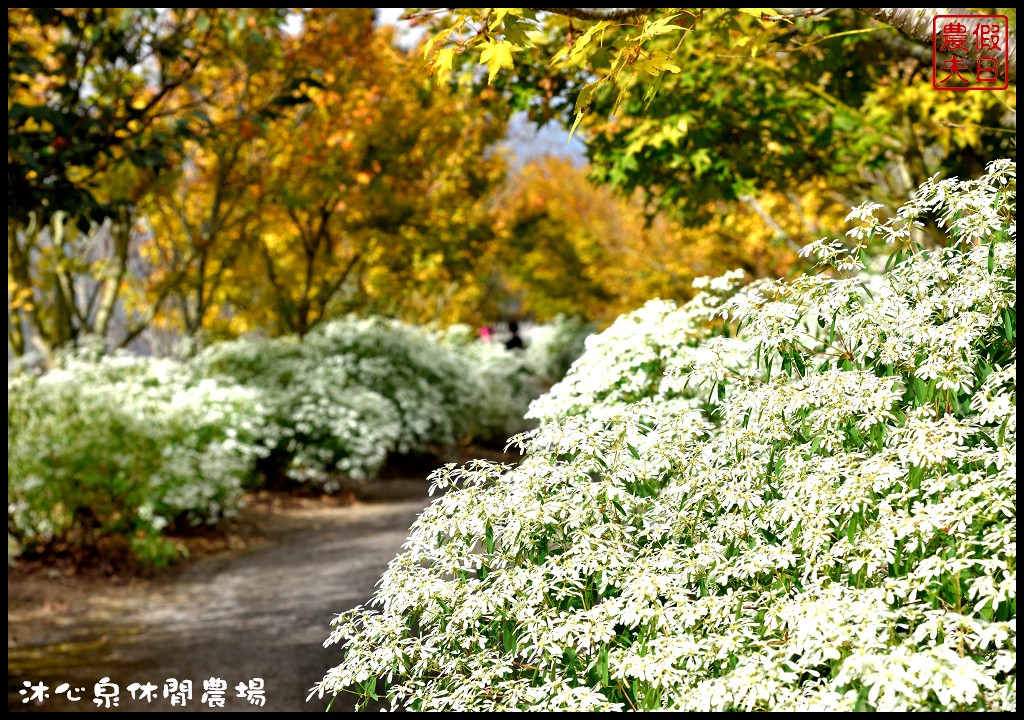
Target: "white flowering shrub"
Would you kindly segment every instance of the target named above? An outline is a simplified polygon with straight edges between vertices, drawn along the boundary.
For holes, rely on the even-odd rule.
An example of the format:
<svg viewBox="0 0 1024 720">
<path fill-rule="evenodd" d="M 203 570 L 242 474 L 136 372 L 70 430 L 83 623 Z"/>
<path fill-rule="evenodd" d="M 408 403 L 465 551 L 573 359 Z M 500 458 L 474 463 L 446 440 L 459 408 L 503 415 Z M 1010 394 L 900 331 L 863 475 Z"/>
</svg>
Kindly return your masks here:
<svg viewBox="0 0 1024 720">
<path fill-rule="evenodd" d="M 54 371 L 42 374 L 22 369 L 9 374 L 9 527 L 30 545 L 92 546 L 113 535 L 129 536 L 139 559 L 154 565 L 169 561 L 177 550 L 162 538 L 166 528 L 214 522 L 237 511 L 242 491 L 294 481 L 331 493 L 346 479 L 373 479 L 391 454 L 429 451 L 469 437 L 501 441 L 526 427 L 522 413 L 541 389 L 519 354 L 490 345 L 379 318 L 349 318 L 324 325 L 306 338 L 246 339 L 215 344 L 186 362 L 134 358 L 87 349 L 62 359 Z"/>
<path fill-rule="evenodd" d="M 585 339 L 593 333 L 593 326 L 578 318 L 559 316 L 547 323 L 532 325 L 529 329 L 524 350 L 508 351 L 500 341 L 481 341 L 469 325 L 456 325 L 434 333 L 437 340 L 468 362 L 474 373 L 479 375 L 482 394 L 478 396 L 470 435 L 475 440 L 487 443 L 504 445 L 510 436 L 524 432 L 536 425 L 535 418 L 527 415 L 530 404 L 565 375 L 571 365 L 583 352 Z"/>
<path fill-rule="evenodd" d="M 23 544 L 90 548 L 113 535 L 129 537 L 131 549 L 142 564 L 159 566 L 174 559 L 179 550 L 162 536 L 167 529 L 214 523 L 238 511 L 244 481 L 262 450 L 256 442 L 261 414 L 256 396 L 243 388 L 197 377 L 177 362 L 116 355 L 97 359 L 80 355 L 63 358 L 56 369 L 44 374 L 22 372 L 8 377 L 8 527 Z"/>
<path fill-rule="evenodd" d="M 595 333 L 595 326 L 578 317 L 559 315 L 548 322 L 530 327 L 524 353 L 524 364 L 530 373 L 549 386 L 562 379 L 576 360 L 583 355 L 586 339 Z"/>
<path fill-rule="evenodd" d="M 311 690 L 311 697 L 352 691 L 371 699 L 382 681 L 394 707 L 421 710 L 1008 710 L 1016 706 L 1016 297 L 1015 164 L 998 161 L 980 181 L 929 181 L 892 219 L 878 220 L 871 204 L 854 210 L 848 240 L 814 243 L 822 270 L 790 282 L 759 282 L 709 303 L 711 313 L 652 303 L 593 339 L 565 381 L 533 407 L 542 427 L 520 439 L 528 455 L 515 469 L 478 462 L 436 472 L 434 486 L 449 489 L 416 520 L 403 552 L 391 562 L 370 605 L 338 615 L 326 644 L 342 645 L 342 660 Z M 949 232 L 948 246 L 926 251 L 913 243 L 911 229 L 926 218 Z M 864 271 L 862 257 L 882 242 L 891 244 L 888 266 L 877 274 Z"/>
<path fill-rule="evenodd" d="M 473 354 L 441 341 L 436 334 L 398 321 L 378 317 L 360 318 L 352 316 L 319 326 L 301 342 L 293 338 L 239 340 L 212 345 L 194 361 L 203 373 L 227 377 L 260 393 L 267 412 L 263 441 L 270 453 L 259 469 L 271 483 L 279 472 L 296 481 L 313 483 L 327 491 L 337 490 L 343 477 L 372 480 L 390 455 L 415 453 L 453 444 L 471 433 L 490 410 L 484 375 Z"/>
<path fill-rule="evenodd" d="M 531 404 L 527 416 L 548 424 L 571 415 L 585 414 L 594 419 L 619 412 L 623 408 L 645 400 L 652 413 L 660 414 L 692 409 L 711 410 L 719 400 L 717 386 L 712 393 L 698 388 L 705 375 L 726 386 L 730 377 L 753 364 L 748 358 L 751 348 L 747 340 L 725 334 L 727 327 L 716 315 L 725 300 L 736 293 L 744 276 L 743 271 L 734 271 L 720 278 L 700 278 L 694 284 L 699 291 L 693 299 L 681 307 L 668 300 L 654 299 L 636 311 L 621 316 L 606 331 L 585 338 L 585 353 L 571 367 L 561 382 Z M 701 377 L 694 377 L 691 370 L 700 366 Z"/>
<path fill-rule="evenodd" d="M 328 358 L 344 364 L 351 384 L 376 393 L 389 401 L 397 412 L 399 427 L 396 444 L 397 453 L 409 453 L 433 446 L 450 445 L 464 436 L 470 429 L 484 393 L 480 377 L 465 358 L 438 343 L 428 331 L 395 320 L 378 317 L 362 318 L 352 316 L 319 326 L 305 338 L 304 344 L 313 357 Z"/>
<path fill-rule="evenodd" d="M 386 398 L 356 383 L 350 359 L 344 356 L 324 356 L 292 338 L 246 339 L 213 344 L 192 361 L 201 373 L 240 383 L 259 396 L 264 412 L 259 439 L 268 452 L 258 465 L 258 482 L 273 487 L 285 479 L 310 483 L 329 492 L 339 489 L 341 475 L 356 479 L 372 477 L 396 448 L 401 429 L 397 408 Z"/>
<path fill-rule="evenodd" d="M 478 380 L 473 399 L 475 406 L 468 434 L 471 439 L 477 442 L 504 445 L 510 436 L 526 431 L 532 424 L 524 418 L 528 405 L 543 392 L 543 380 L 527 364 L 524 353 L 506 350 L 502 342 L 484 341 L 477 338 L 472 328 L 467 325 L 456 325 L 434 333 L 437 341 L 465 361 Z"/>
</svg>

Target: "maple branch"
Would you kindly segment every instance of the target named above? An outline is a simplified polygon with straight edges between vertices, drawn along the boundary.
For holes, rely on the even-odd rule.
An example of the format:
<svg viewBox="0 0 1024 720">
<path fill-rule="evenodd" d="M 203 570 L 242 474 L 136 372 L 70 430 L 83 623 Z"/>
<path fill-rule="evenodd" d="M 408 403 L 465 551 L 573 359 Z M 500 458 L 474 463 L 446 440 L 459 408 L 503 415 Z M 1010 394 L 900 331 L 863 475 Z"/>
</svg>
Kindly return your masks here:
<svg viewBox="0 0 1024 720">
<path fill-rule="evenodd" d="M 599 21 L 608 20 L 619 20 L 652 12 L 656 8 L 531 8 L 534 10 L 548 12 L 578 19 Z"/>
<path fill-rule="evenodd" d="M 933 19 L 939 15 L 956 15 L 977 16 L 960 18 L 969 33 L 986 20 L 985 16 L 969 10 L 954 8 L 857 8 L 858 11 L 894 28 L 913 40 L 930 46 L 933 42 Z M 638 15 L 648 14 L 657 9 L 653 8 L 530 8 L 536 10 L 584 20 L 619 20 Z M 839 8 L 775 8 L 777 15 L 762 14 L 762 20 L 776 21 L 817 16 L 831 12 Z M 1008 77 L 1011 82 L 1016 82 L 1016 48 L 1015 33 L 1011 32 L 1007 43 Z M 953 53 L 976 64 L 981 54 L 976 45 L 965 51 L 957 50 Z M 909 53 L 918 57 L 919 53 Z"/>
</svg>

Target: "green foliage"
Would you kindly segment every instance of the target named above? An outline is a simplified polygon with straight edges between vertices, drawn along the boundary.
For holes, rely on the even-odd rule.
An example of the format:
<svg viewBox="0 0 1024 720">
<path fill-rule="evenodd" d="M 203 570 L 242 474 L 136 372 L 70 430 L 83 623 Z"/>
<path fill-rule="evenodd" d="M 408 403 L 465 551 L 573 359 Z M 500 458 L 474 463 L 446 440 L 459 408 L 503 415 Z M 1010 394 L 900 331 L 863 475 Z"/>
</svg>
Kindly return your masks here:
<svg viewBox="0 0 1024 720">
<path fill-rule="evenodd" d="M 91 221 L 102 221 L 112 211 L 109 202 L 96 191 L 105 171 L 123 164 L 149 170 L 162 170 L 168 166 L 167 149 L 180 142 L 187 127 L 151 127 L 168 95 L 190 78 L 201 57 L 203 39 L 192 34 L 201 19 L 210 25 L 206 11 L 168 12 L 162 20 L 155 8 L 9 8 L 8 80 L 9 90 L 8 137 L 8 212 L 25 221 L 31 213 L 51 214 L 61 210 L 81 221 L 83 231 Z M 147 65 L 154 75 L 147 78 Z"/>
<path fill-rule="evenodd" d="M 853 8 L 788 22 L 762 22 L 756 9 L 645 9 L 632 19 L 591 21 L 529 11 L 501 12 L 486 8 L 464 8 L 429 17 L 437 33 L 423 49 L 439 78 L 458 77 L 460 82 L 484 84 L 484 77 L 473 71 L 476 55 L 504 40 L 511 42 L 513 69 L 495 65 L 485 81 L 506 94 L 511 110 L 525 110 L 539 125 L 555 120 L 583 136 L 596 179 L 630 194 L 642 190 L 654 208 L 706 221 L 708 201 L 736 200 L 763 192 L 791 191 L 805 181 L 827 178 L 829 187 L 846 198 L 875 197 L 895 210 L 918 185 L 936 172 L 975 177 L 988 160 L 1014 156 L 1015 90 L 969 93 L 936 92 L 931 86 L 931 52 Z"/>
</svg>

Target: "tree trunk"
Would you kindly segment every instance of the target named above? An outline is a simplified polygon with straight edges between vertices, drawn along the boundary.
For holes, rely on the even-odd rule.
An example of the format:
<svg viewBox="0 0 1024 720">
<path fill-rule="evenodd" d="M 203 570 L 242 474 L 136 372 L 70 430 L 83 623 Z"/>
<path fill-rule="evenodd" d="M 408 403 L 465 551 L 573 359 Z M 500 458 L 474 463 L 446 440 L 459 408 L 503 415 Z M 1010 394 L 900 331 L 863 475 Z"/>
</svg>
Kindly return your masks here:
<svg viewBox="0 0 1024 720">
<path fill-rule="evenodd" d="M 102 288 L 100 298 L 93 325 L 95 333 L 106 339 L 111 320 L 120 294 L 121 284 L 127 270 L 129 241 L 130 241 L 132 220 L 130 211 L 123 207 L 118 210 L 117 217 L 112 220 L 110 229 L 112 246 L 112 256 L 107 262 L 103 272 Z"/>
</svg>

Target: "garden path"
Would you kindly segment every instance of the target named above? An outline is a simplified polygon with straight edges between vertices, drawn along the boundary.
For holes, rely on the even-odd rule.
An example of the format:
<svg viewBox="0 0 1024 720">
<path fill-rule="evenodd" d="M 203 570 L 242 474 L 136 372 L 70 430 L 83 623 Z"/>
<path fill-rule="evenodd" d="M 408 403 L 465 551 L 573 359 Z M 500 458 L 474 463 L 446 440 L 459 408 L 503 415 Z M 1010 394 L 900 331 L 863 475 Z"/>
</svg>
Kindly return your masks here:
<svg viewBox="0 0 1024 720">
<path fill-rule="evenodd" d="M 182 570 L 151 581 L 103 587 L 79 597 L 51 598 L 32 608 L 16 602 L 9 571 L 9 711 L 98 711 L 94 686 L 107 677 L 120 688 L 117 711 L 324 711 L 327 699 L 305 700 L 311 687 L 340 659 L 337 646 L 323 649 L 334 614 L 369 600 L 382 572 L 401 547 L 416 516 L 429 503 L 426 481 L 388 483 L 396 497 L 386 502 L 362 502 L 346 507 L 314 503 L 279 511 L 262 530 L 261 542 L 191 562 Z M 162 695 L 167 679 L 192 680 L 192 697 L 184 708 L 172 706 Z M 220 677 L 227 685 L 223 709 L 202 703 L 203 681 Z M 264 681 L 265 706 L 256 706 L 236 692 L 236 686 L 258 678 Z M 25 683 L 47 685 L 51 694 L 42 702 L 22 702 Z M 153 701 L 133 700 L 127 688 L 133 683 L 157 685 Z M 351 711 L 352 700 L 340 696 L 331 711 Z M 70 684 L 70 692 L 55 693 L 61 682 Z"/>
</svg>

